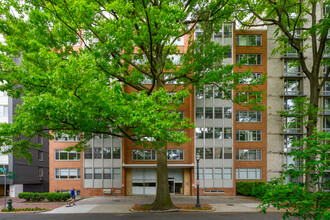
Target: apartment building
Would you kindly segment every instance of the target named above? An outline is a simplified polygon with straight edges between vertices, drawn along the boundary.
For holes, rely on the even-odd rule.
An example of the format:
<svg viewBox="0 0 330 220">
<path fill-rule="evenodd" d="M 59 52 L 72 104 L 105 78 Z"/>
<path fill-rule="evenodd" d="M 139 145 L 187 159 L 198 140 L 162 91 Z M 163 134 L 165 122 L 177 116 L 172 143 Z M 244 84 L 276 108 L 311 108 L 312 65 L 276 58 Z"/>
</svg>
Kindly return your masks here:
<svg viewBox="0 0 330 220">
<path fill-rule="evenodd" d="M 6 178 L 6 190 L 5 187 L 5 180 L 4 173 L 0 172 L 0 196 L 4 196 L 5 191 L 7 196 L 13 197 L 17 197 L 18 193 L 23 192 L 48 192 L 49 188 L 49 172 L 48 174 L 49 166 L 48 154 L 49 146 L 48 140 L 41 137 L 36 137 L 31 140 L 35 143 L 41 144 L 43 146 L 39 149 L 30 148 L 33 160 L 29 165 L 26 159 L 19 159 L 15 157 L 11 154 L 0 154 L 0 168 L 6 168 L 6 171 L 10 173 L 10 176 L 14 176 L 14 178 Z M 6 92 L 0 92 L 0 123 L 12 123 L 15 112 L 16 105 L 20 104 L 22 102 L 18 99 L 13 99 L 10 97 L 8 97 Z M 15 61 L 18 66 L 20 63 L 20 59 L 16 59 Z M 0 34 L 0 42 L 3 44 L 4 40 Z"/>
<path fill-rule="evenodd" d="M 284 117 L 280 112 L 292 109 L 294 105 L 293 99 L 299 97 L 309 97 L 310 87 L 308 80 L 302 71 L 301 66 L 297 63 L 298 55 L 295 50 L 289 50 L 283 54 L 278 53 L 272 54 L 273 49 L 278 47 L 274 34 L 275 28 L 271 26 L 267 29 L 268 35 L 267 42 L 268 40 L 267 57 L 268 61 L 267 70 L 268 77 L 267 84 L 267 107 L 268 111 L 267 116 L 267 157 L 267 181 L 274 177 L 279 177 L 282 172 L 289 168 L 287 167 L 282 168 L 282 164 L 292 164 L 297 165 L 298 161 L 293 159 L 289 154 L 292 148 L 292 143 L 302 138 L 306 135 L 306 128 L 301 123 L 301 119 L 294 117 Z M 320 93 L 319 106 L 324 110 L 319 119 L 317 127 L 319 131 L 330 132 L 330 80 L 325 83 Z M 325 7 L 318 3 L 316 20 L 321 20 L 326 13 L 329 13 L 329 6 Z M 308 68 L 312 67 L 312 47 L 307 47 L 304 54 Z M 327 66 L 323 65 L 320 71 L 320 79 L 325 77 Z M 302 46 L 311 45 L 311 40 L 301 41 Z M 322 59 L 330 59 L 329 53 L 325 52 Z M 298 29 L 294 36 L 300 40 L 300 32 Z M 330 170 L 327 170 L 328 178 L 330 178 Z M 287 181 L 302 181 L 300 180 L 293 180 L 288 178 Z M 330 40 L 330 33 L 328 37 Z"/>
<path fill-rule="evenodd" d="M 234 105 L 231 100 L 239 91 L 220 92 L 215 88 L 209 87 L 202 90 L 197 90 L 186 98 L 178 110 L 182 112 L 182 117 L 189 117 L 197 128 L 184 130 L 192 141 L 178 146 L 168 144 L 168 183 L 171 194 L 196 195 L 196 154 L 200 156 L 199 166 L 200 180 L 200 195 L 236 195 L 236 181 L 267 180 L 267 135 L 266 131 L 267 119 L 267 111 L 259 112 L 252 111 L 242 103 Z M 77 140 L 65 136 L 49 141 L 50 185 L 49 192 L 68 192 L 73 186 L 76 190 L 78 196 L 128 195 L 156 195 L 156 150 L 137 147 L 131 140 L 104 135 L 98 135 L 88 143 L 89 147 L 83 152 L 79 153 L 74 151 L 68 152 L 63 149 L 73 145 Z M 234 71 L 241 72 L 251 68 L 255 78 L 263 76 L 267 70 L 267 31 L 263 30 L 245 31 L 236 31 L 232 24 L 225 24 L 220 32 L 213 35 L 213 40 L 222 45 L 229 45 L 231 49 L 223 63 L 232 64 L 248 57 L 247 62 L 241 68 Z M 189 36 L 184 36 L 176 42 L 181 54 L 187 51 Z M 261 85 L 255 89 L 262 93 L 262 104 L 266 105 L 267 85 Z M 171 82 L 165 86 L 170 92 L 174 87 L 176 82 Z M 180 55 L 173 56 L 173 60 L 179 65 Z M 145 79 L 144 83 L 148 86 L 151 82 Z M 131 92 L 132 88 L 125 88 L 125 92 Z M 250 80 L 246 79 L 242 84 L 240 88 Z M 195 37 L 199 35 L 199 29 L 195 33 Z"/>
</svg>

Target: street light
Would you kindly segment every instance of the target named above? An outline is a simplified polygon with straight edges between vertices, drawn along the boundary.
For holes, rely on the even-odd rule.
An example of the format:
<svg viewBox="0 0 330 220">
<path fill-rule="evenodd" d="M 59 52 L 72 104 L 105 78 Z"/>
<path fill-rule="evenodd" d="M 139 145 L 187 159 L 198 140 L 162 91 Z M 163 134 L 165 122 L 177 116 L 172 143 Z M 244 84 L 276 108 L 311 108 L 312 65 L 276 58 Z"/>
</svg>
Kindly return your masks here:
<svg viewBox="0 0 330 220">
<path fill-rule="evenodd" d="M 197 177 L 196 181 L 197 189 L 197 202 L 195 207 L 197 208 L 201 208 L 200 204 L 199 195 L 199 187 L 200 183 L 199 176 L 199 165 L 200 155 L 198 154 L 196 155 L 197 167 Z"/>
</svg>

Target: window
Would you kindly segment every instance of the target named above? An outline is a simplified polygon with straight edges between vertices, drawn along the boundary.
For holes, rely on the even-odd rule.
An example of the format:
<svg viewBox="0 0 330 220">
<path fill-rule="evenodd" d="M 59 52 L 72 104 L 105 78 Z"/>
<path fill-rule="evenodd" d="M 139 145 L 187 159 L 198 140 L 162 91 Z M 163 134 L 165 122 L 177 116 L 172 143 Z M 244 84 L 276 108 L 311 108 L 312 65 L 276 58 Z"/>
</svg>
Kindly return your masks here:
<svg viewBox="0 0 330 220">
<path fill-rule="evenodd" d="M 236 178 L 239 179 L 261 179 L 261 168 L 237 168 L 236 171 Z"/>
<path fill-rule="evenodd" d="M 111 179 L 111 168 L 103 168 L 103 179 Z"/>
<path fill-rule="evenodd" d="M 214 171 L 214 179 L 222 179 L 222 168 L 215 168 Z"/>
<path fill-rule="evenodd" d="M 205 130 L 205 139 L 213 139 L 213 128 L 209 127 L 206 127 Z"/>
<path fill-rule="evenodd" d="M 326 81 L 324 85 L 323 95 L 327 95 L 328 97 L 330 94 L 330 81 Z"/>
<path fill-rule="evenodd" d="M 55 168 L 55 179 L 80 179 L 80 169 L 78 168 Z"/>
<path fill-rule="evenodd" d="M 181 59 L 182 55 L 183 54 L 171 54 L 170 56 L 169 54 L 167 58 L 169 61 L 170 59 L 173 64 L 174 65 L 182 65 Z"/>
<path fill-rule="evenodd" d="M 121 179 L 121 169 L 119 168 L 113 168 L 113 179 Z"/>
<path fill-rule="evenodd" d="M 38 169 L 38 177 L 43 177 L 43 169 L 44 168 L 40 167 Z"/>
<path fill-rule="evenodd" d="M 94 152 L 94 159 L 102 159 L 102 148 L 100 147 L 95 147 L 93 148 Z"/>
<path fill-rule="evenodd" d="M 80 141 L 80 136 L 78 135 L 73 135 L 73 136 L 66 134 L 55 134 L 55 141 L 58 142 L 76 142 Z"/>
<path fill-rule="evenodd" d="M 258 111 L 236 111 L 236 122 L 261 122 L 261 115 L 262 113 Z"/>
<path fill-rule="evenodd" d="M 80 160 L 80 153 L 79 153 L 75 151 L 68 151 L 70 152 L 63 150 L 55 150 L 55 160 L 63 160 L 61 161 L 70 160 Z M 88 149 L 87 147 L 86 151 Z"/>
<path fill-rule="evenodd" d="M 329 15 L 330 12 L 330 5 L 325 5 L 323 8 L 323 16 L 326 17 L 328 13 Z"/>
<path fill-rule="evenodd" d="M 239 149 L 241 150 L 236 150 L 236 160 L 241 160 L 250 161 L 261 160 L 261 150 L 257 150 L 243 149 Z"/>
<path fill-rule="evenodd" d="M 217 99 L 222 99 L 223 97 L 223 92 L 218 89 L 220 88 L 215 88 L 214 91 L 214 98 Z"/>
<path fill-rule="evenodd" d="M 213 169 L 211 168 L 205 168 L 205 172 L 204 177 L 206 179 L 213 179 Z"/>
<path fill-rule="evenodd" d="M 236 35 L 236 45 L 239 46 L 261 46 L 261 35 Z"/>
<path fill-rule="evenodd" d="M 232 58 L 232 50 L 230 45 L 229 44 L 230 48 L 229 46 L 228 50 L 226 50 L 226 52 L 224 54 L 224 58 Z"/>
<path fill-rule="evenodd" d="M 8 115 L 8 106 L 6 105 L 0 105 L 0 117 L 7 117 Z"/>
<path fill-rule="evenodd" d="M 213 99 L 213 88 L 211 87 L 206 87 L 205 90 L 205 98 L 208 99 Z"/>
<path fill-rule="evenodd" d="M 224 118 L 229 119 L 233 118 L 232 117 L 232 108 L 229 108 L 225 107 L 224 110 Z"/>
<path fill-rule="evenodd" d="M 295 104 L 294 103 L 294 102 L 292 98 L 284 98 L 284 110 L 292 110 L 293 109 Z"/>
<path fill-rule="evenodd" d="M 222 107 L 215 107 L 214 110 L 214 118 L 217 119 L 222 119 Z"/>
<path fill-rule="evenodd" d="M 329 72 L 330 66 L 330 65 L 323 64 L 323 71 L 322 71 L 324 76 L 326 76 L 327 72 L 328 70 Z M 329 33 L 330 35 L 330 32 Z M 330 38 L 330 37 L 329 36 L 329 38 Z"/>
<path fill-rule="evenodd" d="M 196 88 L 195 98 L 198 99 L 203 99 L 204 97 L 204 92 L 203 88 L 198 88 L 197 90 Z"/>
<path fill-rule="evenodd" d="M 213 108 L 211 107 L 205 107 L 205 119 L 213 119 Z"/>
<path fill-rule="evenodd" d="M 204 117 L 204 111 L 203 107 L 196 107 L 196 119 L 203 119 Z"/>
<path fill-rule="evenodd" d="M 184 160 L 184 150 L 182 149 L 170 149 L 172 150 L 167 150 L 167 159 L 170 160 L 176 160 L 176 161 L 180 160 Z"/>
<path fill-rule="evenodd" d="M 132 152 L 133 160 L 142 160 L 146 161 L 151 160 L 155 160 L 156 158 L 156 154 L 155 150 L 145 149 L 133 149 Z"/>
<path fill-rule="evenodd" d="M 102 179 L 102 168 L 94 168 L 94 179 Z"/>
<path fill-rule="evenodd" d="M 199 179 L 203 179 L 204 177 L 203 178 L 204 174 L 204 169 L 203 168 L 199 168 L 198 172 L 199 170 Z M 197 170 L 195 167 L 195 177 L 197 180 Z"/>
<path fill-rule="evenodd" d="M 261 65 L 261 54 L 237 54 L 236 57 L 236 63 L 239 63 L 243 65 Z"/>
<path fill-rule="evenodd" d="M 92 148 L 86 148 L 84 154 L 84 159 L 92 159 Z"/>
<path fill-rule="evenodd" d="M 285 60 L 284 63 L 284 75 L 289 76 L 293 76 L 300 75 L 300 73 L 301 71 L 299 62 L 292 60 Z"/>
<path fill-rule="evenodd" d="M 85 179 L 92 179 L 92 176 L 93 172 L 92 168 L 85 168 L 84 180 Z"/>
<path fill-rule="evenodd" d="M 222 128 L 215 127 L 215 129 L 214 127 L 215 131 L 214 138 L 217 139 L 222 139 L 223 138 L 222 135 Z"/>
<path fill-rule="evenodd" d="M 195 138 L 198 139 L 203 139 L 204 137 L 204 128 L 198 127 L 196 127 L 195 130 Z"/>
<path fill-rule="evenodd" d="M 284 80 L 284 91 L 285 95 L 300 95 L 301 88 L 300 85 L 300 80 Z"/>
<path fill-rule="evenodd" d="M 298 141 L 300 140 L 300 136 L 292 135 L 285 135 L 284 138 L 284 152 L 288 152 L 287 153 L 291 152 L 291 151 L 293 148 L 293 143 Z"/>
<path fill-rule="evenodd" d="M 232 25 L 224 25 L 224 38 L 231 38 L 232 36 Z"/>
<path fill-rule="evenodd" d="M 196 149 L 196 158 L 198 154 L 200 157 L 200 159 L 204 159 L 204 148 L 198 147 Z"/>
<path fill-rule="evenodd" d="M 257 92 L 257 91 L 252 93 L 250 92 L 236 92 L 236 97 L 238 102 L 243 103 L 247 103 L 248 101 L 255 100 L 255 102 L 260 103 L 262 102 L 262 92 Z"/>
<path fill-rule="evenodd" d="M 232 139 L 232 128 L 224 128 L 224 139 Z"/>
<path fill-rule="evenodd" d="M 224 150 L 224 159 L 232 159 L 232 148 L 229 148 L 225 147 Z"/>
<path fill-rule="evenodd" d="M 103 158 L 106 159 L 111 159 L 111 147 L 104 147 L 103 150 Z"/>
<path fill-rule="evenodd" d="M 323 132 L 327 132 L 330 133 L 330 117 L 324 117 L 323 122 Z"/>
<path fill-rule="evenodd" d="M 145 76 L 144 81 L 143 79 L 142 84 L 152 84 L 153 79 L 149 77 Z"/>
<path fill-rule="evenodd" d="M 225 168 L 223 169 L 224 179 L 232 179 L 232 168 Z"/>
<path fill-rule="evenodd" d="M 43 161 L 43 152 L 42 151 L 38 151 L 38 161 Z"/>
<path fill-rule="evenodd" d="M 205 159 L 213 159 L 213 147 L 206 147 L 205 150 Z"/>
<path fill-rule="evenodd" d="M 285 47 L 285 51 L 284 56 L 287 57 L 297 57 L 298 55 L 297 50 L 290 45 L 286 45 Z"/>
<path fill-rule="evenodd" d="M 214 150 L 214 159 L 222 159 L 222 147 L 215 147 Z"/>
<path fill-rule="evenodd" d="M 121 151 L 120 147 L 114 147 L 112 148 L 113 152 L 113 159 L 120 159 L 121 157 Z"/>
<path fill-rule="evenodd" d="M 296 117 L 285 117 L 284 120 L 284 132 L 287 133 L 300 133 L 301 131 L 301 120 L 300 120 Z"/>
<path fill-rule="evenodd" d="M 236 141 L 261 141 L 261 131 L 259 130 L 237 130 L 236 133 Z"/>
<path fill-rule="evenodd" d="M 325 98 L 324 96 L 323 101 L 323 113 L 326 114 L 330 114 L 330 98 Z"/>
<path fill-rule="evenodd" d="M 241 79 L 240 84 L 249 84 L 253 81 L 256 82 L 256 80 L 260 79 L 262 77 L 262 73 L 251 73 L 251 76 L 246 78 Z"/>
</svg>

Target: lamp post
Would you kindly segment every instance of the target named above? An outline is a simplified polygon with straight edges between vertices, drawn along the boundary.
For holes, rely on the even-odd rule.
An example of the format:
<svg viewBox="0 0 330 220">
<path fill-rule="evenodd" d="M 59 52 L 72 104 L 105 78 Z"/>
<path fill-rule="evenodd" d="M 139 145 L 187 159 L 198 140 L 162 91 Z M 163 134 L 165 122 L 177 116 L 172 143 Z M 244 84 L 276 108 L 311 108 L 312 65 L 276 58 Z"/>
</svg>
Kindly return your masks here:
<svg viewBox="0 0 330 220">
<path fill-rule="evenodd" d="M 197 208 L 201 208 L 200 204 L 199 195 L 199 187 L 200 183 L 199 176 L 199 165 L 200 155 L 198 154 L 196 155 L 197 167 L 197 177 L 196 181 L 197 189 L 197 202 L 195 207 Z"/>
</svg>

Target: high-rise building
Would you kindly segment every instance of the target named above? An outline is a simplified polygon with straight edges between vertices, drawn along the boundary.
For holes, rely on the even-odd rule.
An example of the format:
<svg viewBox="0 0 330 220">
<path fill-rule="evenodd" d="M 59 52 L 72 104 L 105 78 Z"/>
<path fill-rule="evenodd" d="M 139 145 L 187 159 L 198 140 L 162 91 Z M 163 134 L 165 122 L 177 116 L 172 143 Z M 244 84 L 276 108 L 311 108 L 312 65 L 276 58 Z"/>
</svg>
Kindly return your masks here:
<svg viewBox="0 0 330 220">
<path fill-rule="evenodd" d="M 0 168 L 6 168 L 6 173 L 12 177 L 10 178 L 6 178 L 6 190 L 5 187 L 5 179 L 3 171 L 0 174 L 0 196 L 3 196 L 5 192 L 9 197 L 17 197 L 18 193 L 23 192 L 48 192 L 49 188 L 49 172 L 48 174 L 49 166 L 48 154 L 49 146 L 48 139 L 40 137 L 36 137 L 31 141 L 42 145 L 42 147 L 38 149 L 31 148 L 30 150 L 33 159 L 30 165 L 27 161 L 28 160 L 15 158 L 11 153 L 7 154 L 0 154 Z M 0 123 L 12 123 L 15 112 L 16 105 L 20 104 L 21 100 L 8 97 L 6 92 L 0 92 Z M 4 43 L 4 40 L 0 34 L 0 43 Z M 18 66 L 20 64 L 20 60 L 16 59 L 15 61 Z"/>
<path fill-rule="evenodd" d="M 219 92 L 216 88 L 209 87 L 202 89 L 196 89 L 194 93 L 185 98 L 178 111 L 182 112 L 182 117 L 189 117 L 197 128 L 185 130 L 192 142 L 177 146 L 169 144 L 167 153 L 168 165 L 168 183 L 171 194 L 196 195 L 196 155 L 200 155 L 200 191 L 202 195 L 236 195 L 236 181 L 259 180 L 267 181 L 267 135 L 266 131 L 267 119 L 267 111 L 250 111 L 243 103 L 233 105 L 232 98 L 237 95 L 253 98 L 249 93 L 238 91 Z M 87 149 L 82 153 L 64 151 L 65 148 L 71 146 L 76 140 L 63 136 L 49 142 L 50 168 L 50 192 L 67 192 L 74 186 L 78 194 L 83 197 L 90 196 L 113 195 L 151 195 L 156 194 L 156 150 L 136 147 L 132 141 L 106 135 L 100 135 L 91 140 Z M 260 78 L 267 72 L 267 31 L 263 30 L 243 31 L 236 31 L 233 24 L 225 24 L 219 33 L 213 35 L 213 40 L 222 45 L 230 45 L 230 50 L 226 53 L 225 64 L 231 64 L 247 58 L 247 62 L 243 64 L 242 69 L 236 69 L 237 73 L 252 68 L 253 78 Z M 189 36 L 185 36 L 177 41 L 178 48 L 182 54 L 187 50 Z M 260 85 L 257 89 L 263 97 L 261 103 L 266 105 L 267 84 Z M 171 82 L 165 86 L 169 91 L 173 89 L 176 82 Z M 180 55 L 172 57 L 179 66 Z M 240 88 L 247 84 L 251 78 L 241 82 Z M 195 31 L 195 37 L 199 35 L 200 31 Z M 144 84 L 150 84 L 149 80 L 145 80 Z M 125 92 L 131 92 L 130 88 L 126 88 Z"/>
</svg>

